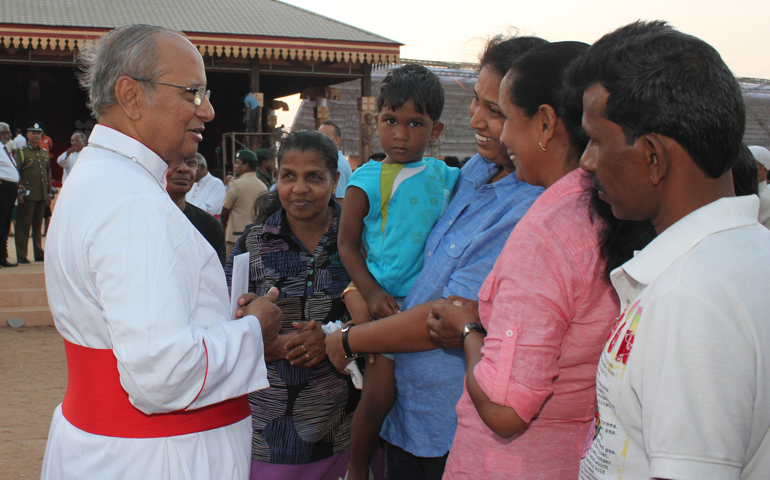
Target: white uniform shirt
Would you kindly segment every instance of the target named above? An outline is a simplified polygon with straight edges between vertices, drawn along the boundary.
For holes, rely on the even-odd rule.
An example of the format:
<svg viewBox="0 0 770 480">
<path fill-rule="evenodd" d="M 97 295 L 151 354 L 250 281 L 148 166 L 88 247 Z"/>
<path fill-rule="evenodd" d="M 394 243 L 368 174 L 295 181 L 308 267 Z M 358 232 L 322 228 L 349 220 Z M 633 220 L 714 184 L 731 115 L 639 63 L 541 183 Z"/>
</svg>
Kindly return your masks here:
<svg viewBox="0 0 770 480">
<path fill-rule="evenodd" d="M 19 179 L 19 173 L 12 153 L 9 152 L 6 147 L 0 147 L 2 150 L 0 153 L 0 180 L 11 182 L 18 183 Z"/>
<path fill-rule="evenodd" d="M 612 280 L 624 310 L 601 355 L 597 375 L 597 394 L 601 428 L 581 465 L 580 479 L 647 480 L 653 478 L 680 480 L 727 479 L 766 480 L 770 472 L 770 395 L 770 297 L 766 294 L 770 281 L 770 231 L 757 223 L 758 199 L 754 196 L 723 198 L 701 208 L 672 225 L 632 259 L 612 273 Z"/>
<path fill-rule="evenodd" d="M 224 273 L 216 253 L 173 202 L 163 188 L 167 166 L 162 159 L 140 143 L 110 128 L 97 125 L 88 142 L 122 152 L 138 162 L 90 145 L 81 152 L 77 167 L 59 197 L 48 234 L 45 270 L 48 299 L 57 329 L 68 342 L 97 349 L 112 349 L 117 359 L 121 383 L 134 407 L 148 414 L 198 408 L 268 387 L 260 325 L 253 315 L 229 322 L 229 301 Z M 251 419 L 204 432 L 165 438 L 131 439 L 92 435 L 73 426 L 63 417 L 60 405 L 54 413 L 42 471 L 42 479 L 85 479 L 128 478 L 145 480 L 186 478 L 191 479 L 248 478 L 250 462 Z"/>
<path fill-rule="evenodd" d="M 214 216 L 220 216 L 224 201 L 226 192 L 225 186 L 222 181 L 209 173 L 202 178 L 200 182 L 195 182 L 192 188 L 186 195 L 186 202 L 190 203 Z"/>
<path fill-rule="evenodd" d="M 63 169 L 62 183 L 64 182 L 69 175 L 76 162 L 80 152 L 75 152 L 69 153 L 65 151 L 58 157 L 57 162 Z"/>
</svg>

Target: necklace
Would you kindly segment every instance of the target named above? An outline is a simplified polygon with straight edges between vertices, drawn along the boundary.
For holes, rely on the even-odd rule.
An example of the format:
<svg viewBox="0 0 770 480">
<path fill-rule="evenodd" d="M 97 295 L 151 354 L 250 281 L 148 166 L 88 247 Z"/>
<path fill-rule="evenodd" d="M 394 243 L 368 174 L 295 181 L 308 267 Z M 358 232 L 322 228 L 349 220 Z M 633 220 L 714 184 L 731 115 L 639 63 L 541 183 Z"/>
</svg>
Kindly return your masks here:
<svg viewBox="0 0 770 480">
<path fill-rule="evenodd" d="M 500 170 L 493 175 L 490 180 L 489 183 L 493 183 L 500 180 L 505 177 L 510 173 L 505 171 L 505 169 L 501 168 L 500 168 Z"/>
<path fill-rule="evenodd" d="M 136 164 L 144 169 L 155 181 L 159 186 L 164 193 L 167 191 L 165 189 L 159 180 L 155 177 L 153 173 L 142 164 L 138 160 L 136 157 L 133 157 L 126 154 L 117 150 L 113 149 L 91 142 L 89 142 L 88 146 L 97 148 L 109 151 L 128 159 L 132 161 Z"/>
</svg>

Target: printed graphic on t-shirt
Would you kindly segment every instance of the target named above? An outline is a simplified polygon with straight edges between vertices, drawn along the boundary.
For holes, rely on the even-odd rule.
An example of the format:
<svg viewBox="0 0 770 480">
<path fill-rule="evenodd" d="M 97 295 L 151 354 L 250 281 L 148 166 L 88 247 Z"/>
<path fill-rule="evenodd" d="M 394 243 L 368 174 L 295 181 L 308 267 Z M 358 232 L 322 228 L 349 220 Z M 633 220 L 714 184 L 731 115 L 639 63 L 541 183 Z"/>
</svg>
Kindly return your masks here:
<svg viewBox="0 0 770 480">
<path fill-rule="evenodd" d="M 620 388 L 629 355 L 633 347 L 635 336 L 643 309 L 638 299 L 623 312 L 612 331 L 600 358 L 597 374 L 597 396 L 598 410 L 596 436 L 586 456 L 581 463 L 580 480 L 624 479 L 625 463 L 629 445 L 629 436 L 619 424 L 617 413 Z"/>
</svg>

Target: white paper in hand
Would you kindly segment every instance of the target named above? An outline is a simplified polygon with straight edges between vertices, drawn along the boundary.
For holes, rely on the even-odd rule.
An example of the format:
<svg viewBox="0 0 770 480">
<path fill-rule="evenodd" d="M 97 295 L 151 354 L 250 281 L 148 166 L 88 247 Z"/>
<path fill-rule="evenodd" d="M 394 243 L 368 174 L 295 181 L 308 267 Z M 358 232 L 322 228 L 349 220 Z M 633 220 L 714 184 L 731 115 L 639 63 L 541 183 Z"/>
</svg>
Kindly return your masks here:
<svg viewBox="0 0 770 480">
<path fill-rule="evenodd" d="M 231 297 L 230 316 L 231 320 L 235 319 L 236 311 L 238 307 L 238 300 L 241 295 L 248 292 L 249 268 L 249 252 L 235 256 L 233 259 L 233 267 L 231 279 Z"/>
</svg>

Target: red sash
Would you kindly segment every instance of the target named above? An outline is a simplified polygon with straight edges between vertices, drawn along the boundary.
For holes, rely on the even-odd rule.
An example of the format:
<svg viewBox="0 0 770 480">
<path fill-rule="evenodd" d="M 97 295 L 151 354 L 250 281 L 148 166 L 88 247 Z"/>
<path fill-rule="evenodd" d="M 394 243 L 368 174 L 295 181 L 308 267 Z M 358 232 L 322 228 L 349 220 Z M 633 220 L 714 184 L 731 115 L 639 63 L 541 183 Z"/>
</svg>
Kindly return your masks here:
<svg viewBox="0 0 770 480">
<path fill-rule="evenodd" d="M 246 418 L 251 414 L 246 395 L 196 410 L 147 415 L 134 407 L 120 384 L 117 361 L 111 349 L 92 349 L 64 341 L 68 365 L 68 383 L 62 407 L 63 416 L 74 426 L 89 433 L 105 436 L 127 438 L 152 438 L 182 435 L 214 429 L 233 424 Z"/>
</svg>

